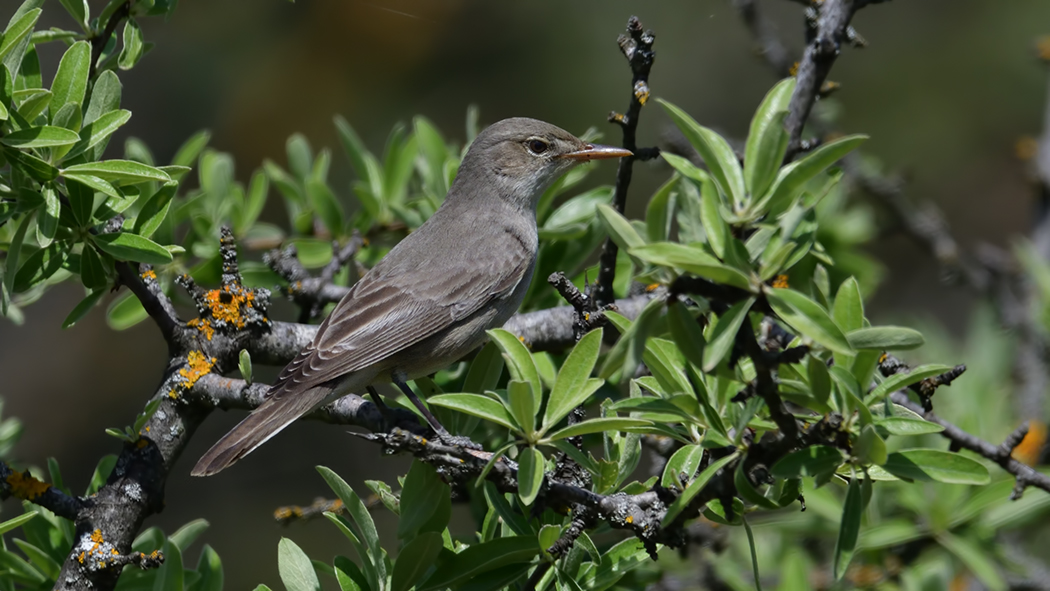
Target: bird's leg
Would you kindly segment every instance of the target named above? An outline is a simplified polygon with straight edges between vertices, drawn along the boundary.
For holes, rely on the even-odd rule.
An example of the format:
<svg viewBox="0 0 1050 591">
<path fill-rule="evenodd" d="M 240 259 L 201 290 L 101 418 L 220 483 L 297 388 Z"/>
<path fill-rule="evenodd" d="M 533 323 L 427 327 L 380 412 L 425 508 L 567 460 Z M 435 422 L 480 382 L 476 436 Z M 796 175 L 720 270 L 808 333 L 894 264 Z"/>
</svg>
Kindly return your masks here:
<svg viewBox="0 0 1050 591">
<path fill-rule="evenodd" d="M 442 426 L 438 420 L 429 410 L 407 384 L 405 378 L 397 373 L 392 374 L 392 381 L 406 396 L 419 411 L 430 426 L 440 438 L 451 437 L 451 434 Z"/>
<path fill-rule="evenodd" d="M 366 389 L 375 405 L 379 411 L 383 418 L 385 423 L 384 428 L 388 429 L 394 425 L 395 423 L 394 417 L 392 411 L 373 386 L 369 385 Z"/>
<path fill-rule="evenodd" d="M 412 390 L 408 385 L 403 374 L 395 373 L 392 376 L 393 383 L 397 385 L 424 417 L 428 424 L 435 432 L 437 436 L 444 444 L 472 449 L 481 449 L 481 446 L 471 440 L 469 437 L 453 435 L 446 430 Z"/>
</svg>

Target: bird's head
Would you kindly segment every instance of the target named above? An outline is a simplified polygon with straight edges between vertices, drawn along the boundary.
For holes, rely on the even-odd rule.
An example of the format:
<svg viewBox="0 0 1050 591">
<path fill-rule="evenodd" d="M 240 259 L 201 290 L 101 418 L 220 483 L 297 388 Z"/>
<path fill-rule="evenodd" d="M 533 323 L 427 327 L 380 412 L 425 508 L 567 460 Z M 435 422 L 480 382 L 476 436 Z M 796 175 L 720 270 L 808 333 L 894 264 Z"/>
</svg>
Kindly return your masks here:
<svg viewBox="0 0 1050 591">
<path fill-rule="evenodd" d="M 534 209 L 542 193 L 560 176 L 574 166 L 591 160 L 623 157 L 633 155 L 630 151 L 620 148 L 589 143 L 558 127 L 535 119 L 525 118 L 510 118 L 495 123 L 480 133 L 470 147 L 461 164 L 452 193 L 464 192 L 468 194 L 486 190 L 491 191 L 521 207 Z"/>
</svg>

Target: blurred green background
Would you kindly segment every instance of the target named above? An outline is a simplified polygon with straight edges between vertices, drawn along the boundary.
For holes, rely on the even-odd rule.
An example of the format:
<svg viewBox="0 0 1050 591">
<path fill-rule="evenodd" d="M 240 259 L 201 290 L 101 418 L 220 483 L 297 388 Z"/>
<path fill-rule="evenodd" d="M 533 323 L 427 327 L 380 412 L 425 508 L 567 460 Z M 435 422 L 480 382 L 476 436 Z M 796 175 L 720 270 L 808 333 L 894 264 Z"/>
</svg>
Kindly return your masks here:
<svg viewBox="0 0 1050 591">
<path fill-rule="evenodd" d="M 267 157 L 284 164 L 284 142 L 292 132 L 304 133 L 314 146 L 333 149 L 333 183 L 349 208 L 351 176 L 331 121 L 342 113 L 373 150 L 380 150 L 390 127 L 419 113 L 433 120 L 447 137 L 462 139 L 466 106 L 478 104 L 483 124 L 514 115 L 544 119 L 578 133 L 597 126 L 610 144 L 619 142 L 619 130 L 605 121 L 608 111 L 627 108 L 631 74 L 614 41 L 632 13 L 656 33 L 657 60 L 649 83 L 654 93 L 683 107 L 702 123 L 730 136 L 744 137 L 755 107 L 775 79 L 731 4 L 727 1 L 599 2 L 536 0 L 516 3 L 455 0 L 324 0 L 308 2 L 213 0 L 183 3 L 168 22 L 144 19 L 146 39 L 157 44 L 136 69 L 124 74 L 124 106 L 135 114 L 112 142 L 107 157 L 116 157 L 126 136 L 143 138 L 163 163 L 194 130 L 212 129 L 212 147 L 234 154 L 240 181 Z M 1019 138 L 1041 132 L 1048 72 L 1033 56 L 1034 39 L 1050 31 L 1050 3 L 1043 1 L 926 0 L 873 5 L 852 21 L 871 46 L 862 50 L 845 48 L 830 77 L 843 85 L 832 103 L 841 131 L 871 134 L 865 151 L 908 179 L 908 195 L 940 205 L 963 248 L 983 241 L 1004 245 L 1030 227 L 1033 193 L 1014 148 Z M 74 490 L 85 487 L 98 458 L 119 448 L 102 430 L 130 423 L 160 380 L 166 346 L 148 322 L 120 334 L 108 329 L 100 309 L 67 332 L 59 324 L 83 293 L 71 282 L 28 308 L 24 326 L 0 322 L 0 387 L 5 416 L 20 416 L 27 430 L 14 456 L 37 466 L 56 456 Z M 280 536 L 291 536 L 313 557 L 324 560 L 347 549 L 338 531 L 323 521 L 282 528 L 271 520 L 272 509 L 289 503 L 305 504 L 328 491 L 312 466 L 329 465 L 360 491 L 363 479 L 393 480 L 408 467 L 405 458 L 382 458 L 377 448 L 347 436 L 343 428 L 313 423 L 296 424 L 235 468 L 204 481 L 187 476 L 193 461 L 240 418 L 242 413 L 217 413 L 202 427 L 168 482 L 167 510 L 149 521 L 170 532 L 192 518 L 203 517 L 213 524 L 204 537 L 222 556 L 230 589 L 264 582 L 277 586 L 276 551 Z M 886 267 L 886 278 L 871 302 L 875 317 L 934 317 L 956 335 L 962 333 L 974 302 L 962 289 L 942 286 L 933 260 L 906 236 L 893 233 L 876 239 L 870 249 Z M 762 6 L 796 55 L 803 46 L 802 7 L 783 0 L 765 0 Z M 637 213 L 669 171 L 659 163 L 638 164 L 628 210 Z M 646 108 L 640 121 L 640 145 L 661 144 L 673 127 L 659 109 Z M 38 27 L 72 26 L 58 2 L 50 2 Z M 41 54 L 46 82 L 52 77 L 61 49 L 56 43 Z M 612 183 L 615 167 L 605 164 L 591 175 L 594 182 Z M 19 3 L 3 0 L 0 19 L 6 20 Z M 394 522 L 389 512 L 376 513 L 380 528 Z M 272 316 L 294 319 L 290 306 Z M 283 220 L 276 206 L 263 217 Z M 94 14 L 104 4 L 91 0 Z"/>
</svg>

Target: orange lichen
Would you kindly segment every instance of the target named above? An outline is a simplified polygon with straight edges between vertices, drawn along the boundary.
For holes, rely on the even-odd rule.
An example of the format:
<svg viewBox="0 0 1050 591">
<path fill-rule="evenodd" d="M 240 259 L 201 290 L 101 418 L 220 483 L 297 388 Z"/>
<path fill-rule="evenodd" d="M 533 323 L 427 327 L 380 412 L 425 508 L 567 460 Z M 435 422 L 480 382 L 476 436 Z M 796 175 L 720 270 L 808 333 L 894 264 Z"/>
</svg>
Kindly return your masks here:
<svg viewBox="0 0 1050 591">
<path fill-rule="evenodd" d="M 1032 159 L 1037 155 L 1039 148 L 1038 141 L 1034 138 L 1030 136 L 1023 136 L 1017 140 L 1014 147 L 1016 157 L 1023 161 L 1028 161 Z"/>
<path fill-rule="evenodd" d="M 789 288 L 788 275 L 781 274 L 776 276 L 772 284 L 772 287 L 777 288 Z"/>
<path fill-rule="evenodd" d="M 82 552 L 78 555 L 78 559 L 79 563 L 84 564 L 85 552 Z"/>
<path fill-rule="evenodd" d="M 638 81 L 634 87 L 634 95 L 640 104 L 644 106 L 650 96 L 650 89 L 644 81 Z"/>
<path fill-rule="evenodd" d="M 630 516 L 630 515 L 625 518 L 625 522 L 628 524 L 632 524 L 633 522 L 633 516 Z"/>
<path fill-rule="evenodd" d="M 209 373 L 217 360 L 214 357 L 210 358 L 204 356 L 202 352 L 198 351 L 191 351 L 187 356 L 187 366 L 179 370 L 179 374 L 184 380 L 183 384 L 187 390 L 192 387 L 199 378 Z"/>
<path fill-rule="evenodd" d="M 204 300 L 210 310 L 212 316 L 216 321 L 226 323 L 239 329 L 245 327 L 245 318 L 241 308 L 251 308 L 256 294 L 239 286 L 226 285 L 219 289 L 209 291 L 204 295 Z"/>
<path fill-rule="evenodd" d="M 145 280 L 156 280 L 157 278 L 156 274 L 153 269 L 149 269 L 141 274 L 141 278 Z"/>
<path fill-rule="evenodd" d="M 1021 442 L 1014 450 L 1014 457 L 1018 460 L 1028 465 L 1033 466 L 1037 464 L 1043 448 L 1047 440 L 1048 432 L 1047 425 L 1041 421 L 1031 420 L 1029 423 L 1029 431 Z"/>
<path fill-rule="evenodd" d="M 41 495 L 52 486 L 33 477 L 27 470 L 25 473 L 13 472 L 5 479 L 10 489 L 11 494 L 20 499 L 32 501 Z"/>
<path fill-rule="evenodd" d="M 341 499 L 335 499 L 331 504 L 331 510 L 333 511 L 337 511 L 343 508 L 343 503 Z"/>
<path fill-rule="evenodd" d="M 880 364 L 885 363 L 888 358 L 888 353 L 884 352 L 879 356 L 878 362 Z"/>
<path fill-rule="evenodd" d="M 652 292 L 659 288 L 661 284 L 657 283 L 653 283 L 646 286 L 645 289 L 646 292 Z"/>
<path fill-rule="evenodd" d="M 527 342 L 524 336 L 519 336 L 518 339 L 526 348 L 531 350 L 532 348 L 531 343 Z"/>
<path fill-rule="evenodd" d="M 789 76 L 793 77 L 797 75 L 799 67 L 799 62 L 797 61 L 790 66 L 789 71 Z"/>
<path fill-rule="evenodd" d="M 212 340 L 215 330 L 208 319 L 195 318 L 186 323 L 188 327 L 195 328 L 204 334 L 207 340 Z"/>
<path fill-rule="evenodd" d="M 1046 61 L 1050 61 L 1050 35 L 1040 37 L 1036 44 L 1036 50 L 1039 58 Z"/>
<path fill-rule="evenodd" d="M 136 443 L 136 448 L 141 449 L 145 448 L 148 444 L 148 440 L 144 438 L 139 438 Z"/>
</svg>

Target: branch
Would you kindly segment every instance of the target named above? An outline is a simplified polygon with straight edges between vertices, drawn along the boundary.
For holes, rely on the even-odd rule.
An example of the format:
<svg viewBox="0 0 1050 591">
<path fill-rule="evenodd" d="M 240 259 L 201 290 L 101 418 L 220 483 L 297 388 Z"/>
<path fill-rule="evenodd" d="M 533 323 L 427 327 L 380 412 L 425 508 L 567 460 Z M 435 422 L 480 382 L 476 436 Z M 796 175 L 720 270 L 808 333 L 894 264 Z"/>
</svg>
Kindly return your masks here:
<svg viewBox="0 0 1050 591">
<path fill-rule="evenodd" d="M 127 0 L 118 7 L 110 16 L 101 35 L 96 36 L 91 39 L 92 51 L 89 78 L 94 80 L 97 72 L 97 65 L 106 46 L 115 33 L 117 28 L 123 20 L 129 16 L 133 0 Z"/>
<path fill-rule="evenodd" d="M 610 113 L 609 120 L 620 125 L 623 137 L 623 147 L 635 154 L 619 160 L 613 205 L 617 212 L 624 214 L 628 188 L 632 179 L 634 161 L 655 158 L 660 152 L 654 148 L 639 150 L 636 141 L 636 132 L 641 109 L 650 97 L 648 78 L 655 56 L 652 47 L 655 37 L 651 30 L 643 32 L 642 26 L 637 17 L 631 16 L 627 24 L 627 34 L 619 37 L 617 41 L 632 70 L 632 92 L 627 114 Z M 595 297 L 599 305 L 608 305 L 614 300 L 613 286 L 618 248 L 610 237 L 605 241 L 599 261 L 598 285 Z"/>
<path fill-rule="evenodd" d="M 756 42 L 758 54 L 766 60 L 780 79 L 790 76 L 794 61 L 789 52 L 778 36 L 775 25 L 759 8 L 759 0 L 734 0 L 733 4 L 737 9 Z"/>
<path fill-rule="evenodd" d="M 820 6 L 814 37 L 806 48 L 796 74 L 797 84 L 789 105 L 789 111 L 784 124 L 790 138 L 784 162 L 790 162 L 802 147 L 802 131 L 823 84 L 840 52 L 842 43 L 847 40 L 847 31 L 852 16 L 865 2 L 857 0 L 825 0 Z"/>
<path fill-rule="evenodd" d="M 273 249 L 264 255 L 263 260 L 271 269 L 290 284 L 280 291 L 301 307 L 299 322 L 305 323 L 318 317 L 326 304 L 338 302 L 350 289 L 332 284 L 333 278 L 342 267 L 353 261 L 365 241 L 356 229 L 347 243 L 341 246 L 336 240 L 332 244 L 332 258 L 317 277 L 312 277 L 298 259 L 296 245 L 290 245 L 281 250 Z"/>
<path fill-rule="evenodd" d="M 139 273 L 135 272 L 129 263 L 121 261 L 115 264 L 120 284 L 126 286 L 137 298 L 151 318 L 159 328 L 164 339 L 169 345 L 169 350 L 174 344 L 177 330 L 181 329 L 181 323 L 170 299 L 162 291 L 151 266 L 143 264 L 139 265 Z"/>
<path fill-rule="evenodd" d="M 71 496 L 51 485 L 43 482 L 35 478 L 27 471 L 21 473 L 12 469 L 4 462 L 0 460 L 0 498 L 11 496 L 31 502 L 69 520 L 75 520 L 78 513 L 90 502 L 83 498 Z"/>
</svg>

